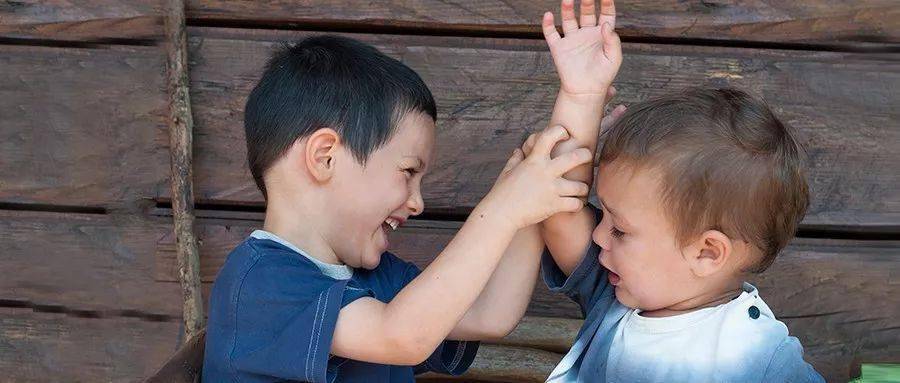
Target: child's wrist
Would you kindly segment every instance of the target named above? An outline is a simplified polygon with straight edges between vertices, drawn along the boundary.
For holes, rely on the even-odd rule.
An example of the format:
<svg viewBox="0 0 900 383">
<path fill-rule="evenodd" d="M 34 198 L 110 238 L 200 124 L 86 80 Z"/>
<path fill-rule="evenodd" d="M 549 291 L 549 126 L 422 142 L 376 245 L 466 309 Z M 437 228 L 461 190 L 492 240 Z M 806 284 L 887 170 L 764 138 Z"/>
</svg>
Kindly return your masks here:
<svg viewBox="0 0 900 383">
<path fill-rule="evenodd" d="M 567 102 L 583 105 L 595 106 L 597 105 L 602 106 L 606 95 L 606 86 L 601 92 L 581 92 L 566 90 L 565 87 L 561 87 L 558 94 L 558 98 Z"/>
<path fill-rule="evenodd" d="M 485 225 L 495 231 L 501 231 L 506 230 L 512 233 L 516 232 L 521 228 L 519 223 L 512 217 L 497 203 L 492 200 L 484 200 L 477 205 L 470 214 L 467 222 L 472 222 L 481 225 Z"/>
</svg>

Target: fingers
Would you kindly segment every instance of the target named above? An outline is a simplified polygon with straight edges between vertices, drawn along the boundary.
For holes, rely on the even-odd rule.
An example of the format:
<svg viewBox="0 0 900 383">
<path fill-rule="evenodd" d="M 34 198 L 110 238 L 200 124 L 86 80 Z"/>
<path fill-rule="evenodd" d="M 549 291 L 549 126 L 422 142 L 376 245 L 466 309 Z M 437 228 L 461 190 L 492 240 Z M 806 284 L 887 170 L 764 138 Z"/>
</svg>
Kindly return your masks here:
<svg viewBox="0 0 900 383">
<path fill-rule="evenodd" d="M 603 102 L 603 106 L 602 107 L 605 112 L 606 108 L 611 100 L 616 96 L 618 92 L 616 88 L 612 85 L 610 85 L 607 89 Z"/>
<path fill-rule="evenodd" d="M 573 197 L 565 197 L 559 199 L 558 212 L 578 212 L 584 207 L 584 203 L 581 199 Z"/>
<path fill-rule="evenodd" d="M 503 174 L 514 168 L 516 166 L 523 161 L 525 157 L 521 149 L 515 149 L 501 172 Z"/>
<path fill-rule="evenodd" d="M 558 32 L 554 24 L 554 17 L 552 12 L 545 12 L 542 21 L 542 28 L 545 39 L 548 43 L 552 43 L 556 41 L 562 39 Z"/>
<path fill-rule="evenodd" d="M 574 31 L 578 30 L 579 27 L 576 19 L 574 7 L 574 0 L 562 0 L 561 7 L 561 11 L 562 27 L 564 34 L 567 34 Z"/>
<path fill-rule="evenodd" d="M 526 140 L 523 144 L 522 146 L 522 150 L 525 156 L 529 156 L 532 151 L 537 138 L 537 133 L 532 133 Z"/>
<path fill-rule="evenodd" d="M 557 185 L 557 192 L 559 196 L 568 197 L 584 197 L 588 195 L 590 191 L 590 187 L 586 183 L 582 182 L 574 181 L 561 178 L 556 181 Z"/>
<path fill-rule="evenodd" d="M 597 25 L 597 18 L 595 8 L 595 0 L 582 0 L 580 7 L 580 23 L 581 27 L 593 27 Z"/>
<path fill-rule="evenodd" d="M 624 105 L 618 105 L 613 109 L 605 116 L 601 119 L 601 132 L 606 131 L 610 127 L 624 114 L 627 109 Z"/>
<path fill-rule="evenodd" d="M 605 22 L 602 26 L 603 44 L 603 50 L 606 57 L 613 61 L 621 61 L 621 42 L 617 33 L 615 33 L 613 25 Z"/>
<path fill-rule="evenodd" d="M 569 138 L 569 133 L 565 128 L 559 125 L 555 125 L 545 130 L 539 134 L 529 156 L 539 156 L 549 158 L 551 150 L 556 144 L 558 142 Z"/>
<path fill-rule="evenodd" d="M 559 156 L 552 160 L 551 168 L 557 174 L 562 175 L 579 166 L 591 162 L 593 159 L 593 154 L 589 149 L 583 148 L 579 148 Z"/>
<path fill-rule="evenodd" d="M 615 107 L 610 113 L 607 117 L 608 118 L 614 122 L 619 118 L 626 112 L 627 108 L 625 105 L 620 104 Z"/>
<path fill-rule="evenodd" d="M 606 96 L 605 94 L 605 100 L 607 103 L 614 98 L 617 94 L 617 89 L 613 86 L 612 85 L 607 88 Z"/>
<path fill-rule="evenodd" d="M 600 19 L 599 21 L 601 25 L 605 23 L 610 24 L 611 27 L 615 28 L 616 24 L 616 12 L 615 7 L 614 0 L 601 0 L 600 11 Z"/>
</svg>

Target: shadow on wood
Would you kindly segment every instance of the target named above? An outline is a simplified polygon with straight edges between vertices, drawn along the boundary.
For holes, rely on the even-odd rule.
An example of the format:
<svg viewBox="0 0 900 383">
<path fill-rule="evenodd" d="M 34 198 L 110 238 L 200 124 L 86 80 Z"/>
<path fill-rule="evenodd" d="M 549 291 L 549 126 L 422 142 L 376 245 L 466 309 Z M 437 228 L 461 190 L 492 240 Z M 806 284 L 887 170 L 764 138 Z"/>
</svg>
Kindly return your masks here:
<svg viewBox="0 0 900 383">
<path fill-rule="evenodd" d="M 191 338 L 181 347 L 176 352 L 157 372 L 146 380 L 145 383 L 196 383 L 200 381 L 200 377 L 204 357 L 205 337 L 205 327 L 195 336 Z"/>
</svg>

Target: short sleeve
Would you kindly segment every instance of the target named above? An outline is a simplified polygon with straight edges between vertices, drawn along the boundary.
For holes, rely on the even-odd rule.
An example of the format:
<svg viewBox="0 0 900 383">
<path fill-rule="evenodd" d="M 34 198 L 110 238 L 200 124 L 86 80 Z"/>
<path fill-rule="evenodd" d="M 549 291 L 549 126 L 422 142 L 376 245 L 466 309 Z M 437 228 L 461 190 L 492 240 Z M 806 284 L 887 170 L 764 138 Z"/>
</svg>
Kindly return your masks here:
<svg viewBox="0 0 900 383">
<path fill-rule="evenodd" d="M 609 288 L 607 272 L 599 263 L 599 256 L 601 249 L 593 240 L 579 263 L 569 276 L 566 276 L 556 263 L 549 251 L 545 249 L 541 261 L 541 274 L 544 281 L 552 292 L 563 293 L 580 306 L 583 316 L 587 314 L 599 299 L 614 293 L 613 289 Z M 598 209 L 589 205 L 599 221 L 600 213 Z"/>
<path fill-rule="evenodd" d="M 236 296 L 234 347 L 232 354 L 232 367 L 237 375 L 259 375 L 283 379 L 313 382 L 325 382 L 332 340 L 338 315 L 341 308 L 361 297 L 371 296 L 371 292 L 365 289 L 347 288 L 348 280 L 337 280 L 324 275 L 308 261 L 292 254 L 292 258 L 267 255 L 258 261 L 242 278 L 239 292 Z"/>
<path fill-rule="evenodd" d="M 764 382 L 813 382 L 817 383 L 821 382 L 825 382 L 824 378 L 809 364 L 803 358 L 803 350 L 802 346 L 797 338 L 791 336 L 786 338 L 773 355 L 765 373 Z"/>
<path fill-rule="evenodd" d="M 464 341 L 444 340 L 438 347 L 425 361 L 414 368 L 414 374 L 429 372 L 452 375 L 459 375 L 465 372 L 473 362 L 479 347 L 479 342 L 475 341 Z"/>
<path fill-rule="evenodd" d="M 414 368 L 414 373 L 417 374 L 428 372 L 433 372 L 442 374 L 459 375 L 465 372 L 474 360 L 478 350 L 480 342 L 474 341 L 466 341 L 444 340 L 437 348 L 425 361 Z M 398 291 L 418 276 L 420 271 L 414 264 L 403 261 L 391 255 L 392 259 L 390 261 L 393 266 L 397 268 L 398 275 L 403 275 L 400 286 L 395 290 Z"/>
</svg>

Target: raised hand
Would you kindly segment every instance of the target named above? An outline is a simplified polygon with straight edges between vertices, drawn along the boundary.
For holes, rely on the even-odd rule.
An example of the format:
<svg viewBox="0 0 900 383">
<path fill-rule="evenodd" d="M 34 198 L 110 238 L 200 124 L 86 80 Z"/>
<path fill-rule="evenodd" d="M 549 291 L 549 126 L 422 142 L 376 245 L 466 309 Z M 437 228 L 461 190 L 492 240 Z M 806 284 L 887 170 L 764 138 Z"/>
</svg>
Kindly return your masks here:
<svg viewBox="0 0 900 383">
<path fill-rule="evenodd" d="M 556 143 L 569 138 L 568 132 L 562 126 L 551 126 L 537 135 L 529 155 L 525 156 L 521 149 L 516 149 L 495 183 L 492 189 L 476 209 L 489 209 L 504 216 L 517 228 L 522 228 L 539 222 L 559 212 L 572 212 L 580 210 L 583 206 L 582 198 L 589 193 L 589 186 L 582 182 L 566 180 L 561 176 L 575 167 L 591 162 L 592 152 L 584 147 L 551 159 L 549 154 Z"/>
<path fill-rule="evenodd" d="M 561 82 L 561 91 L 573 95 L 604 95 L 607 87 L 611 84 L 622 62 L 621 43 L 618 35 L 614 32 L 615 22 L 615 6 L 613 0 L 601 0 L 599 22 L 596 13 L 595 0 L 582 0 L 580 7 L 580 22 L 576 18 L 574 7 L 574 0 L 563 0 L 561 4 L 561 13 L 563 36 L 559 34 L 554 23 L 553 13 L 547 12 L 543 15 L 542 28 Z"/>
</svg>

